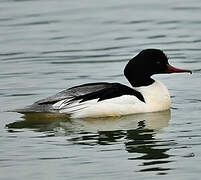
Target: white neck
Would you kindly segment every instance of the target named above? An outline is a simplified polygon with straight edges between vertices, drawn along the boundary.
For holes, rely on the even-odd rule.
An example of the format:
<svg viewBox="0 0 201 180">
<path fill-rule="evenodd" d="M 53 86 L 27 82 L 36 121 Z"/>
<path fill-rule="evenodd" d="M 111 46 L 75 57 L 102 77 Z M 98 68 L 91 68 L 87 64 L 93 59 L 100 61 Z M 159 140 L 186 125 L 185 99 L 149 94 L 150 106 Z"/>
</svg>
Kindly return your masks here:
<svg viewBox="0 0 201 180">
<path fill-rule="evenodd" d="M 143 96 L 147 105 L 146 107 L 149 108 L 146 110 L 152 112 L 155 111 L 160 111 L 165 110 L 170 108 L 170 102 L 171 102 L 169 93 L 167 87 L 162 83 L 158 81 L 155 81 L 154 83 L 148 86 L 143 86 L 135 88 L 137 90 L 142 93 Z"/>
</svg>

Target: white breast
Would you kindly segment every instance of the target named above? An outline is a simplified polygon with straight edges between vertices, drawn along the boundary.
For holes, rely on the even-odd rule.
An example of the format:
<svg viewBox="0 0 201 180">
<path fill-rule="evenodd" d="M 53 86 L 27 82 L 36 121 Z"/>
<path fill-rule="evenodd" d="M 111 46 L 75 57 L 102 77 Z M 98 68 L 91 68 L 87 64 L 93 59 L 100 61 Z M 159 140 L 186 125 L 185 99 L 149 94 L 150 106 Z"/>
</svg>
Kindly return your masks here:
<svg viewBox="0 0 201 180">
<path fill-rule="evenodd" d="M 152 85 L 148 86 L 145 86 L 136 88 L 136 90 L 137 90 L 142 93 L 146 103 L 145 110 L 146 108 L 146 112 L 153 112 L 166 110 L 170 108 L 170 106 L 171 102 L 169 93 L 167 87 L 162 83 L 158 81 L 155 81 Z"/>
<path fill-rule="evenodd" d="M 136 97 L 131 95 L 126 95 L 101 101 L 98 101 L 98 99 L 96 99 L 79 103 L 78 101 L 74 103 L 67 106 L 63 107 L 58 111 L 61 113 L 65 113 L 70 114 L 72 118 L 94 117 L 119 116 L 129 114 L 142 113 L 149 112 L 153 112 L 166 110 L 170 108 L 170 97 L 168 91 L 168 89 L 161 83 L 156 81 L 152 85 L 148 86 L 146 86 L 135 88 L 140 92 L 141 92 L 145 100 L 145 103 L 141 101 Z M 58 103 L 54 105 L 52 106 L 54 107 L 59 104 Z"/>
</svg>

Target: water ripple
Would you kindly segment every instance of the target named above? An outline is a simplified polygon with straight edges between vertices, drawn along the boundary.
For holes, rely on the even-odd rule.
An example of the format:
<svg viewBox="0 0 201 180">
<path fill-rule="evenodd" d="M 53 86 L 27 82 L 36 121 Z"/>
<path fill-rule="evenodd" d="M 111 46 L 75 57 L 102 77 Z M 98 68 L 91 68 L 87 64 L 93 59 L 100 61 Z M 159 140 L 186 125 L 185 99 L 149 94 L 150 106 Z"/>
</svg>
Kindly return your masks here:
<svg viewBox="0 0 201 180">
<path fill-rule="evenodd" d="M 61 1 L 35 0 L 1 0 L 0 5 L 1 14 L 0 21 L 0 46 L 1 50 L 0 55 L 1 64 L 0 69 L 0 98 L 1 104 L 0 137 L 1 147 L 0 151 L 1 179 L 42 179 L 46 177 L 69 179 L 130 179 L 134 177 L 138 179 L 161 179 L 161 175 L 167 179 L 174 179 L 179 175 L 180 179 L 189 179 L 200 175 L 200 168 L 199 161 L 201 145 L 200 140 L 200 110 L 201 96 L 200 89 L 201 69 L 200 60 L 201 44 L 200 31 L 201 27 L 200 12 L 201 6 L 200 2 L 195 0 L 189 1 L 142 1 L 94 1 L 86 0 L 85 2 L 60 0 Z M 31 114 L 23 115 L 5 112 L 1 109 L 13 109 L 27 105 L 39 99 L 55 93 L 63 88 L 79 84 L 106 80 L 125 83 L 122 74 L 122 70 L 127 61 L 140 51 L 147 48 L 162 48 L 170 59 L 179 66 L 192 69 L 194 74 L 190 76 L 183 74 L 156 76 L 157 79 L 165 83 L 169 88 L 172 101 L 171 112 L 134 116 L 103 119 L 69 119 L 65 116 L 56 117 L 51 114 Z"/>
</svg>

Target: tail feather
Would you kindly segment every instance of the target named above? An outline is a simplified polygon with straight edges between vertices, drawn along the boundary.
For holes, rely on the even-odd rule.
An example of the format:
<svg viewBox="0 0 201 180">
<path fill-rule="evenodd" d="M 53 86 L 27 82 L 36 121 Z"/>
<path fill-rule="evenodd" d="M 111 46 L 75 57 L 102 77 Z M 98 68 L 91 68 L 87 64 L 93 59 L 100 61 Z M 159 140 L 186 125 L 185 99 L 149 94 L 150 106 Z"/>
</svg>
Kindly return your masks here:
<svg viewBox="0 0 201 180">
<path fill-rule="evenodd" d="M 43 112 L 50 113 L 55 112 L 57 111 L 53 109 L 51 104 L 47 104 L 43 105 L 44 104 L 40 105 L 38 104 L 35 104 L 22 108 L 12 110 L 8 111 L 11 112 L 26 113 L 31 113 L 36 112 L 45 113 Z"/>
</svg>

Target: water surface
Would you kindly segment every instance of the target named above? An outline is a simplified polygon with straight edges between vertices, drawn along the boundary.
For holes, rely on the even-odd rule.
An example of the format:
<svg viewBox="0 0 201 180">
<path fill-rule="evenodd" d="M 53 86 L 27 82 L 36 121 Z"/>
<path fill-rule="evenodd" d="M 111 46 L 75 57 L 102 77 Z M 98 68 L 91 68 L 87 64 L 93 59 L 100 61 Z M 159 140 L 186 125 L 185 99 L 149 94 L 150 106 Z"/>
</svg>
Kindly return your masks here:
<svg viewBox="0 0 201 180">
<path fill-rule="evenodd" d="M 201 150 L 201 128 L 200 114 L 201 94 L 200 90 L 201 52 L 201 38 L 200 34 L 201 24 L 200 16 L 201 2 L 195 0 L 187 1 L 172 0 L 165 2 L 154 0 L 148 2 L 144 0 L 138 1 L 125 0 L 97 1 L 88 0 L 82 1 L 63 1 L 31 0 L 27 1 L 19 0 L 1 0 L 0 5 L 0 59 L 1 63 L 0 68 L 0 140 L 1 144 L 0 153 L 0 173 L 1 179 L 82 179 L 162 179 L 199 179 L 201 172 L 200 166 Z M 163 49 L 170 59 L 171 64 L 181 68 L 191 69 L 193 74 L 158 75 L 153 77 L 168 85 L 172 100 L 171 111 L 102 119 L 69 119 L 65 117 L 56 117 L 24 116 L 20 114 L 4 112 L 7 110 L 22 107 L 42 98 L 52 95 L 62 90 L 79 84 L 99 81 L 118 82 L 129 85 L 127 81 L 123 76 L 123 69 L 128 60 L 145 48 L 158 48 Z"/>
</svg>

